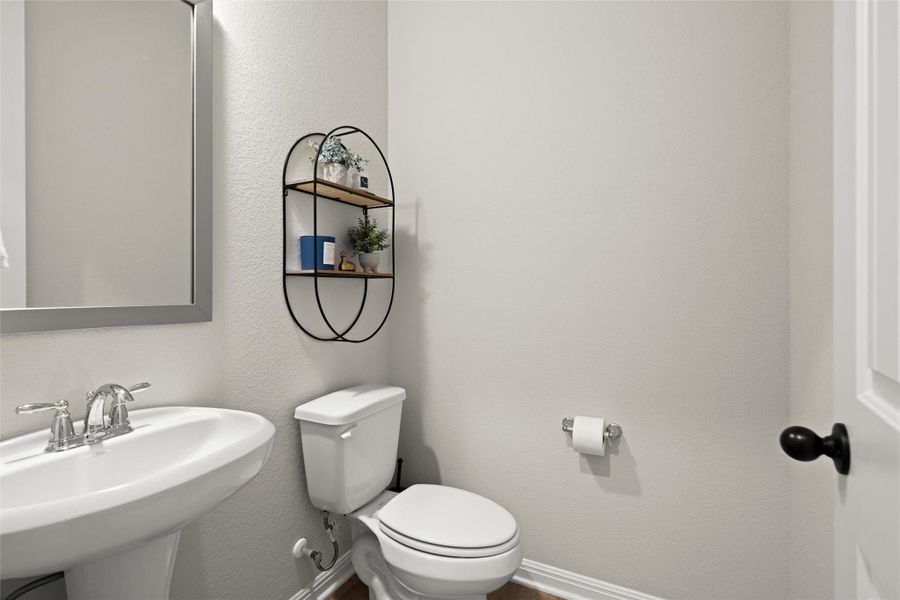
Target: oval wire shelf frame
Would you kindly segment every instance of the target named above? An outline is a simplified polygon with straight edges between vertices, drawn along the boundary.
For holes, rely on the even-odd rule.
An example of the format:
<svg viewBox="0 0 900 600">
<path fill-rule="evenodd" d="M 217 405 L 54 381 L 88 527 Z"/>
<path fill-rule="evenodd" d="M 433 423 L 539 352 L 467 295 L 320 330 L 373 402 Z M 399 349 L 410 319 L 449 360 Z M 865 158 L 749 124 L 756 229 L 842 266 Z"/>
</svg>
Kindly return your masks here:
<svg viewBox="0 0 900 600">
<path fill-rule="evenodd" d="M 393 179 L 387 160 L 377 143 L 363 130 L 354 126 L 339 126 L 326 133 L 310 133 L 299 138 L 291 147 L 285 159 L 282 182 L 282 278 L 284 299 L 290 316 L 299 329 L 311 337 L 320 341 L 336 341 L 350 343 L 361 343 L 373 338 L 384 327 L 391 310 L 395 292 L 396 270 L 395 249 L 396 245 L 394 239 L 396 215 L 394 211 L 396 206 Z M 291 157 L 299 144 L 308 138 L 321 137 L 323 141 L 332 136 L 340 137 L 356 133 L 362 134 L 375 147 L 384 164 L 390 184 L 391 213 L 391 267 L 393 272 L 390 296 L 385 314 L 377 328 L 369 335 L 360 339 L 351 339 L 347 337 L 357 324 L 364 311 L 368 293 L 368 278 L 363 277 L 363 293 L 359 308 L 353 320 L 343 331 L 339 331 L 332 325 L 325 312 L 319 292 L 318 244 L 314 242 L 314 267 L 312 275 L 316 301 L 321 318 L 335 337 L 323 337 L 312 332 L 301 324 L 291 305 L 287 284 L 288 278 L 284 255 L 287 247 L 287 200 L 289 188 L 287 182 L 287 172 Z M 313 163 L 313 236 L 318 237 L 318 163 L 324 143 L 317 150 Z M 363 207 L 363 214 L 368 215 L 368 208 Z"/>
</svg>

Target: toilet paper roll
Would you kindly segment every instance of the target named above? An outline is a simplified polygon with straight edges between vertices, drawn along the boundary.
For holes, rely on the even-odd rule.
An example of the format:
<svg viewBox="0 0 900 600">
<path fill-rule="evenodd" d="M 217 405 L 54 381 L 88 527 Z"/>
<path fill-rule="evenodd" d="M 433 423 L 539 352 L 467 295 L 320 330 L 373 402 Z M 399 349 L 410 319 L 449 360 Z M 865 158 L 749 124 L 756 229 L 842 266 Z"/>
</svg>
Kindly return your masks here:
<svg viewBox="0 0 900 600">
<path fill-rule="evenodd" d="M 575 416 L 572 431 L 573 447 L 578 453 L 592 455 L 603 456 L 605 452 L 605 419 L 581 416 Z"/>
</svg>

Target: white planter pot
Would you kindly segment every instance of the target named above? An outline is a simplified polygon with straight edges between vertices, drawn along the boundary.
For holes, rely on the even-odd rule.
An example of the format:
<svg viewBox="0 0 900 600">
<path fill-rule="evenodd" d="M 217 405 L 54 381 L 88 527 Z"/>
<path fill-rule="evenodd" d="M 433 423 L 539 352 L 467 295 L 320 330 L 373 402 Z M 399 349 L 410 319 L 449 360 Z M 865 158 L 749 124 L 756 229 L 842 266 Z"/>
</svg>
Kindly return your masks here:
<svg viewBox="0 0 900 600">
<path fill-rule="evenodd" d="M 360 266 L 362 267 L 363 272 L 376 273 L 379 265 L 381 252 L 361 253 L 358 254 Z"/>
<path fill-rule="evenodd" d="M 321 178 L 327 181 L 341 185 L 347 186 L 348 172 L 348 167 L 345 165 L 334 163 L 327 163 L 322 165 L 320 170 L 321 174 Z"/>
</svg>

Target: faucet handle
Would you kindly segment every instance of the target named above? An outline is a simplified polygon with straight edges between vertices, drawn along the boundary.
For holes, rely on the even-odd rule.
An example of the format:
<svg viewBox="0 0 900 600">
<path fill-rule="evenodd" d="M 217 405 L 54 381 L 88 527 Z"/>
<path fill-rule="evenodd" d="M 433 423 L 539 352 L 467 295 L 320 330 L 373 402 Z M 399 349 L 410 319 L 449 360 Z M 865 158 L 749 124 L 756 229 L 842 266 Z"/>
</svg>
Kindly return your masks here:
<svg viewBox="0 0 900 600">
<path fill-rule="evenodd" d="M 133 401 L 131 394 L 140 392 L 150 388 L 152 384 L 145 382 L 126 387 L 128 394 L 117 394 L 113 403 L 110 408 L 110 429 L 116 429 L 131 430 L 127 409 L 125 405 L 125 401 Z"/>
<path fill-rule="evenodd" d="M 135 384 L 127 388 L 128 392 L 132 394 L 144 391 L 150 388 L 151 384 L 147 382 Z"/>
<path fill-rule="evenodd" d="M 32 414 L 38 412 L 42 412 L 53 409 L 59 411 L 68 410 L 68 402 L 65 400 L 61 400 L 54 403 L 34 403 L 17 406 L 15 410 L 16 414 Z"/>
<path fill-rule="evenodd" d="M 61 400 L 54 403 L 37 403 L 21 405 L 15 409 L 17 414 L 29 414 L 54 409 L 56 410 L 51 427 L 51 434 L 45 451 L 52 452 L 65 450 L 80 443 L 80 436 L 76 435 L 66 400 Z"/>
</svg>

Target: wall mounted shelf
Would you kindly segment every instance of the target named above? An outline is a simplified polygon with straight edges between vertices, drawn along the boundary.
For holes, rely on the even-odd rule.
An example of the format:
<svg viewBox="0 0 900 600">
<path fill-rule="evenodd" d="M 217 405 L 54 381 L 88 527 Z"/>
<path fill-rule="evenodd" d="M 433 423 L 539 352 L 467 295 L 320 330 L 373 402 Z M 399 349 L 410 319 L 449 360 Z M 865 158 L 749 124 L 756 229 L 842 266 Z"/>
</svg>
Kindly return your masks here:
<svg viewBox="0 0 900 600">
<path fill-rule="evenodd" d="M 319 236 L 318 207 L 320 198 L 361 209 L 363 215 L 367 215 L 369 210 L 395 207 L 394 188 L 391 172 L 383 153 L 373 139 L 361 129 L 351 126 L 340 126 L 327 133 L 312 133 L 299 138 L 291 147 L 285 159 L 282 181 L 282 215 L 283 249 L 288 250 L 287 206 L 290 191 L 300 192 L 311 198 L 313 211 L 312 236 Z M 283 294 L 288 311 L 293 321 L 303 332 L 317 340 L 356 343 L 365 342 L 373 337 L 383 328 L 392 307 L 395 289 L 396 258 L 394 241 L 394 210 L 389 210 L 391 243 L 390 249 L 392 273 L 371 273 L 313 269 L 309 270 L 289 268 L 283 257 Z M 291 158 L 295 151 L 304 141 L 317 138 L 321 141 L 333 136 L 340 138 L 360 134 L 374 146 L 384 164 L 390 185 L 390 198 L 382 197 L 365 190 L 352 188 L 318 178 L 318 169 L 312 168 L 312 178 L 288 182 L 287 173 Z M 337 327 L 331 322 L 326 314 L 319 288 L 319 279 L 354 280 L 362 283 L 362 297 L 359 308 L 351 322 L 345 326 Z M 293 278 L 312 282 L 318 313 L 330 334 L 320 335 L 313 332 L 308 325 L 302 324 L 291 303 L 287 281 Z M 348 337 L 361 321 L 369 294 L 369 281 L 390 280 L 390 294 L 384 314 L 374 331 L 357 338 Z M 312 264 L 319 264 L 318 245 L 314 245 L 314 253 Z M 317 165 L 321 151 L 321 147 L 311 159 L 313 165 Z M 376 288 L 388 284 L 372 284 Z"/>
<path fill-rule="evenodd" d="M 312 194 L 316 194 L 320 197 L 363 208 L 377 208 L 392 207 L 394 202 L 363 190 L 350 188 L 334 183 L 322 180 L 305 180 L 286 184 L 285 188 Z"/>
<path fill-rule="evenodd" d="M 388 279 L 394 277 L 393 273 L 371 273 L 340 271 L 333 271 L 321 270 L 317 271 L 311 270 L 286 269 L 285 275 L 290 276 L 316 277 L 331 278 L 358 278 L 381 279 Z"/>
</svg>

